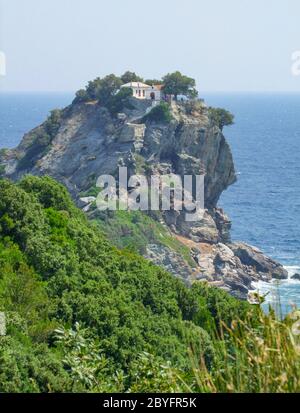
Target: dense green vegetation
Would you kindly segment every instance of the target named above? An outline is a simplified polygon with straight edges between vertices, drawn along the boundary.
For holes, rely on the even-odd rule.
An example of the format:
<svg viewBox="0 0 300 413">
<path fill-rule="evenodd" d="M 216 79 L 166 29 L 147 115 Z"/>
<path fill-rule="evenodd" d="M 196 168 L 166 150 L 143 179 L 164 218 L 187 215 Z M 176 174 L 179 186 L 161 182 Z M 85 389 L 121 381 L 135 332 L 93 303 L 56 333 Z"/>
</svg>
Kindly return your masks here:
<svg viewBox="0 0 300 413">
<path fill-rule="evenodd" d="M 112 115 L 116 115 L 118 112 L 122 112 L 125 108 L 130 109 L 134 108 L 133 107 L 130 101 L 130 97 L 131 98 L 133 93 L 131 88 L 121 88 L 115 95 L 111 96 L 109 100 L 107 102 L 106 106 Z"/>
<path fill-rule="evenodd" d="M 246 303 L 238 301 L 222 291 L 200 283 L 188 288 L 180 281 L 128 250 L 119 250 L 108 242 L 97 224 L 90 222 L 73 204 L 65 188 L 48 177 L 40 178 L 27 176 L 18 185 L 5 180 L 0 180 L 0 310 L 5 313 L 8 333 L 0 338 L 0 392 L 133 391 L 233 391 L 242 389 L 256 392 L 263 383 L 265 389 L 293 391 L 299 384 L 299 355 L 287 324 L 275 328 L 271 317 L 259 321 L 260 311 Z M 280 331 L 280 340 L 268 338 L 272 329 Z M 266 352 L 264 359 L 269 367 L 262 369 L 260 349 Z M 293 379 L 279 379 L 284 372 L 293 374 Z M 256 379 L 259 371 L 264 372 L 260 382 Z M 284 355 L 277 351 L 282 346 Z M 136 222 L 141 218 L 132 216 Z M 250 340 L 244 338 L 251 333 Z M 254 353 L 253 360 L 248 356 Z"/>
<path fill-rule="evenodd" d="M 157 268 L 138 256 L 127 251 L 120 251 L 110 245 L 99 230 L 75 207 L 65 189 L 50 178 L 27 177 L 18 184 L 13 184 L 5 180 L 0 181 L 0 277 L 0 309 L 6 313 L 8 336 L 0 338 L 0 391 L 56 391 L 89 390 L 91 386 L 75 379 L 70 372 L 70 361 L 66 364 L 65 349 L 55 338 L 55 329 L 75 329 L 78 322 L 84 327 L 87 341 L 92 348 L 99 348 L 99 356 L 106 367 L 99 372 L 99 377 L 105 375 L 105 385 L 115 385 L 112 378 L 118 370 L 128 375 L 141 352 L 151 353 L 155 359 L 169 361 L 186 371 L 190 367 L 187 349 L 192 345 L 197 355 L 204 354 L 209 363 L 213 363 L 213 348 L 208 329 L 218 320 L 216 308 L 209 311 L 207 289 L 200 285 L 190 289 L 161 269 Z M 237 312 L 244 314 L 248 309 L 247 305 L 236 301 L 220 291 L 216 292 L 220 299 L 220 310 L 229 323 Z M 129 379 L 121 384 L 128 387 L 133 384 Z M 77 368 L 89 368 L 84 365 Z"/>
<path fill-rule="evenodd" d="M 191 267 L 195 266 L 195 262 L 191 257 L 189 248 L 185 246 L 170 234 L 169 230 L 165 227 L 153 217 L 141 211 L 115 211 L 103 212 L 97 211 L 95 220 L 103 232 L 112 243 L 119 248 L 126 249 L 139 254 L 145 254 L 147 245 L 150 244 L 156 244 L 171 248 L 174 251 L 178 252 L 186 261 Z"/>
<path fill-rule="evenodd" d="M 128 90 L 120 89 L 122 85 L 131 82 L 145 82 L 150 85 L 155 84 L 163 84 L 163 92 L 168 95 L 174 95 L 176 101 L 178 95 L 183 94 L 190 98 L 196 98 L 198 94 L 196 87 L 196 83 L 194 79 L 184 75 L 177 71 L 173 73 L 169 73 L 160 80 L 154 79 L 147 79 L 146 81 L 135 73 L 127 70 L 124 74 L 119 77 L 114 74 L 107 75 L 103 78 L 98 77 L 94 80 L 89 82 L 85 89 L 80 89 L 76 94 L 74 101 L 74 103 L 91 101 L 96 101 L 101 105 L 106 107 L 113 116 L 126 108 L 130 108 L 130 98 L 132 95 Z M 159 107 L 153 112 L 153 116 L 158 116 L 160 120 L 167 122 L 171 119 L 167 109 L 167 105 Z"/>
<path fill-rule="evenodd" d="M 126 79 L 136 75 L 130 72 L 126 72 L 121 78 L 113 74 L 108 75 L 101 79 L 99 77 L 94 80 L 89 82 L 86 89 L 82 89 L 77 92 L 73 103 L 83 102 L 90 101 L 98 101 L 99 104 L 106 107 L 110 112 L 112 116 L 126 108 L 131 108 L 130 99 L 132 96 L 132 91 L 130 88 L 126 88 L 120 89 L 121 85 L 125 82 L 121 79 Z"/>
<path fill-rule="evenodd" d="M 157 79 L 153 78 L 155 79 L 146 79 L 144 82 L 148 85 L 150 86 L 155 85 L 159 85 L 163 84 L 163 80 L 161 79 Z"/>
</svg>

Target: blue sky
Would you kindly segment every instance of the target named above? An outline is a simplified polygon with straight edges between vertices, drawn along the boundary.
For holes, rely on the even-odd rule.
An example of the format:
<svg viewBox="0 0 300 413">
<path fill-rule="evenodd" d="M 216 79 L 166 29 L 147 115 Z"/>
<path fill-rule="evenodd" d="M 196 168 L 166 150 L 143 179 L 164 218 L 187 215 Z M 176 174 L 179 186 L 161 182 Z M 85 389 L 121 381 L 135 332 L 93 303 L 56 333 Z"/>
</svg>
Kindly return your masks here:
<svg viewBox="0 0 300 413">
<path fill-rule="evenodd" d="M 296 50 L 300 50 L 300 0 L 294 0 L 77 0 L 0 0 L 0 50 L 5 52 L 7 63 L 7 75 L 0 79 L 1 90 L 12 91 L 74 91 L 84 86 L 88 80 L 113 72 L 119 74 L 128 69 L 133 70 L 145 77 L 159 77 L 170 71 L 179 70 L 197 79 L 199 91 L 300 91 L 300 78 L 291 75 L 291 55 Z"/>
</svg>

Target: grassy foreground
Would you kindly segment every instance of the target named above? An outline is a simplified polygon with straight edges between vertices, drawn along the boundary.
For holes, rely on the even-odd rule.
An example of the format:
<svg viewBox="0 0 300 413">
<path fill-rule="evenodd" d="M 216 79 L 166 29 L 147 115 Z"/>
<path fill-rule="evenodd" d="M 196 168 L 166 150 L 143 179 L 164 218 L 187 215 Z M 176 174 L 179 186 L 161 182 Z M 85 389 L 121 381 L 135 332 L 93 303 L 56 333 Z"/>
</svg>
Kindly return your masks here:
<svg viewBox="0 0 300 413">
<path fill-rule="evenodd" d="M 28 176 L 17 185 L 5 180 L 0 181 L 0 310 L 6 317 L 6 335 L 0 336 L 0 392 L 247 392 L 300 392 L 299 316 L 297 312 L 284 321 L 278 321 L 273 315 L 265 316 L 259 308 L 237 300 L 220 290 L 198 283 L 188 289 L 182 282 L 128 250 L 120 250 L 110 244 L 97 225 L 90 222 L 73 204 L 65 188 L 48 177 L 38 178 Z"/>
<path fill-rule="evenodd" d="M 216 367 L 210 372 L 202 362 L 198 365 L 195 359 L 193 363 L 197 390 L 201 392 L 223 392 L 286 393 L 300 391 L 300 342 L 299 338 L 300 330 L 300 313 L 296 312 L 283 322 L 272 315 L 267 316 L 260 314 L 258 328 L 251 328 L 247 322 L 243 321 L 233 322 L 230 328 L 223 324 L 223 339 L 216 343 L 217 353 Z"/>
</svg>

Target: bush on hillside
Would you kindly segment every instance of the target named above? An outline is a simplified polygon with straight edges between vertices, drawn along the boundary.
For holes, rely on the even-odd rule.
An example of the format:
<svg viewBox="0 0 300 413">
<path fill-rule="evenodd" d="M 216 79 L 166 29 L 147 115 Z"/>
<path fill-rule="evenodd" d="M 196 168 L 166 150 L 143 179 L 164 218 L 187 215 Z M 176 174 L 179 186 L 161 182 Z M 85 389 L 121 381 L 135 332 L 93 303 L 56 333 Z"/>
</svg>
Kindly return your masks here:
<svg viewBox="0 0 300 413">
<path fill-rule="evenodd" d="M 211 120 L 213 124 L 217 125 L 220 129 L 222 132 L 225 126 L 229 126 L 234 124 L 234 115 L 232 114 L 228 111 L 224 109 L 220 108 L 216 108 L 210 107 L 209 110 L 209 115 Z"/>
<path fill-rule="evenodd" d="M 45 155 L 51 146 L 53 140 L 57 134 L 61 125 L 63 114 L 63 110 L 56 109 L 51 111 L 49 116 L 45 122 L 38 128 L 32 133 L 32 139 L 29 146 L 27 148 L 25 155 L 19 161 L 17 167 L 18 170 L 24 170 L 32 168 L 41 157 Z"/>
<path fill-rule="evenodd" d="M 212 370 L 214 365 L 216 345 L 214 335 L 222 322 L 229 326 L 236 319 L 253 314 L 251 324 L 255 321 L 255 310 L 246 303 L 237 301 L 221 291 L 199 285 L 189 289 L 179 280 L 135 254 L 117 249 L 108 242 L 95 224 L 88 222 L 84 214 L 75 207 L 65 189 L 49 177 L 40 178 L 27 176 L 18 185 L 5 180 L 0 180 L 0 291 L 0 310 L 5 312 L 7 320 L 7 337 L 0 337 L 0 391 L 121 391 L 131 389 L 158 389 L 164 377 L 157 371 L 159 363 L 173 365 L 174 369 L 185 373 L 192 372 L 188 348 Z M 87 357 L 85 362 L 75 348 L 69 349 L 66 340 L 55 340 L 55 329 L 60 328 L 64 337 L 69 337 L 69 330 L 76 331 L 76 322 L 84 327 Z M 150 353 L 154 361 L 145 361 L 138 372 L 137 361 L 143 352 Z M 144 366 L 149 363 L 153 366 L 153 381 L 147 382 Z M 94 348 L 101 349 L 101 364 L 92 363 Z M 88 369 L 91 381 L 79 380 L 76 373 Z M 141 383 L 139 388 L 136 377 Z"/>
<path fill-rule="evenodd" d="M 169 104 L 165 103 L 166 102 L 161 102 L 160 104 L 156 106 L 144 117 L 144 121 L 154 122 L 163 123 L 169 123 L 172 119 L 172 117 L 170 108 Z"/>
</svg>

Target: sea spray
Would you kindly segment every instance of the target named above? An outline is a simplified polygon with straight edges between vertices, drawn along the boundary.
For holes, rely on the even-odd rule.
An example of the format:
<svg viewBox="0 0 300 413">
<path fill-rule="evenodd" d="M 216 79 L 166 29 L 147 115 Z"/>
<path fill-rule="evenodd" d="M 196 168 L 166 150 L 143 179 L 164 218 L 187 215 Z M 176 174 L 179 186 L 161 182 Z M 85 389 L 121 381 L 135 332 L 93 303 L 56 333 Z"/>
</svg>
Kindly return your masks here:
<svg viewBox="0 0 300 413">
<path fill-rule="evenodd" d="M 253 288 L 257 290 L 259 294 L 265 297 L 264 305 L 262 305 L 263 309 L 267 312 L 270 306 L 277 312 L 275 313 L 285 316 L 292 311 L 295 307 L 300 308 L 300 281 L 293 279 L 293 275 L 300 272 L 300 266 L 287 266 L 284 268 L 288 271 L 289 277 L 287 280 L 274 280 L 269 283 L 261 281 L 256 282 L 252 283 Z"/>
</svg>

